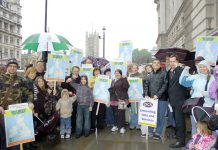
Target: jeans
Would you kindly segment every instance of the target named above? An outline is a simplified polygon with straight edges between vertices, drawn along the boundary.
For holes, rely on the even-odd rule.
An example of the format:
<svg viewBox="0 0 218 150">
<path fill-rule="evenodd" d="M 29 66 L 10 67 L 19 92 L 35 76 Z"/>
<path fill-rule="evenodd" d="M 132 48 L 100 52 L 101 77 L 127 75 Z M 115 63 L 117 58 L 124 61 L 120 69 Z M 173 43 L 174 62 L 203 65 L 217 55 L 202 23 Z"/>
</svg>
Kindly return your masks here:
<svg viewBox="0 0 218 150">
<path fill-rule="evenodd" d="M 175 122 L 175 120 L 173 116 L 173 112 L 170 112 L 170 110 L 168 106 L 167 108 L 168 122 L 168 126 L 176 127 Z"/>
<path fill-rule="evenodd" d="M 18 145 L 11 147 L 7 148 L 6 146 L 6 142 L 5 127 L 4 120 L 3 116 L 0 115 L 0 133 L 1 139 L 0 137 L 1 141 L 0 145 L 1 143 L 0 148 L 2 150 L 20 150 L 20 145 Z"/>
<path fill-rule="evenodd" d="M 81 135 L 83 130 L 83 124 L 84 126 L 84 134 L 89 134 L 90 130 L 91 123 L 90 120 L 90 114 L 91 114 L 89 110 L 89 106 L 87 105 L 78 105 L 77 108 L 77 112 L 76 127 L 76 133 L 77 135 Z"/>
<path fill-rule="evenodd" d="M 62 135 L 66 134 L 65 133 L 70 135 L 71 133 L 71 117 L 67 117 L 69 118 L 60 118 L 60 134 Z"/>
<path fill-rule="evenodd" d="M 197 124 L 194 119 L 192 115 L 190 115 L 190 118 L 192 127 L 192 131 L 191 132 L 193 136 L 195 133 L 197 133 L 197 131 L 196 124 Z"/>
<path fill-rule="evenodd" d="M 114 125 L 114 118 L 113 113 L 111 107 L 107 107 L 106 110 L 106 117 L 105 121 L 107 125 Z"/>
<path fill-rule="evenodd" d="M 168 101 L 164 101 L 158 100 L 158 105 L 157 120 L 156 132 L 155 134 L 159 136 L 163 135 L 162 134 L 163 129 L 164 125 L 164 119 L 167 108 L 168 103 L 166 102 Z M 149 134 L 153 134 L 153 127 L 149 127 Z"/>
<path fill-rule="evenodd" d="M 115 122 L 115 126 L 117 126 L 119 128 L 124 128 L 125 126 L 125 110 L 122 110 L 118 109 L 118 106 L 112 106 L 112 110 L 114 115 Z"/>
<path fill-rule="evenodd" d="M 139 127 L 138 122 L 138 103 L 136 102 L 132 103 L 131 104 L 131 110 L 130 108 L 131 113 L 130 122 L 130 126 L 131 128 L 138 127 Z"/>
</svg>

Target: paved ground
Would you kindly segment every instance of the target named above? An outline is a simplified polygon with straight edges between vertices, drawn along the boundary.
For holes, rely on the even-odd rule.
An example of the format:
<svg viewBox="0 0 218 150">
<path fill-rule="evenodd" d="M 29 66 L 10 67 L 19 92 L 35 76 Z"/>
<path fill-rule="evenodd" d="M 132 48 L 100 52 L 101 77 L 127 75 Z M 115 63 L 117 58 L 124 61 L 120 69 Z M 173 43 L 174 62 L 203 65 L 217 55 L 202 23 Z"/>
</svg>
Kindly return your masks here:
<svg viewBox="0 0 218 150">
<path fill-rule="evenodd" d="M 40 143 L 41 147 L 38 149 L 43 150 L 171 150 L 168 146 L 169 144 L 174 142 L 176 140 L 172 139 L 168 139 L 161 141 L 155 141 L 151 139 L 149 140 L 148 144 L 146 144 L 146 140 L 140 136 L 140 131 L 138 130 L 129 130 L 123 135 L 122 135 L 118 133 L 112 133 L 109 128 L 106 128 L 106 129 L 99 131 L 98 136 L 98 141 L 97 141 L 94 133 L 92 134 L 88 137 L 81 137 L 80 139 L 76 139 L 73 134 L 71 139 L 68 139 L 60 140 L 59 137 L 54 141 L 47 141 Z"/>
</svg>

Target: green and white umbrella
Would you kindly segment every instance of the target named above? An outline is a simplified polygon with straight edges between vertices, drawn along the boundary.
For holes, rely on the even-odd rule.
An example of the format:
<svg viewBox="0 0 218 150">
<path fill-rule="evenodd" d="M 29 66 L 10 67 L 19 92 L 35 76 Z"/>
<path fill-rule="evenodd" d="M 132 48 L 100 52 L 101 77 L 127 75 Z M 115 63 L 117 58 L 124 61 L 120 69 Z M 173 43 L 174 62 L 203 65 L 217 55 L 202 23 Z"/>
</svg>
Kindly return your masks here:
<svg viewBox="0 0 218 150">
<path fill-rule="evenodd" d="M 57 34 L 47 33 L 42 33 L 40 34 L 34 34 L 30 36 L 23 42 L 22 47 L 23 50 L 31 50 L 36 52 L 45 51 L 54 51 L 65 50 L 69 50 L 72 45 L 67 39 L 62 36 Z"/>
</svg>

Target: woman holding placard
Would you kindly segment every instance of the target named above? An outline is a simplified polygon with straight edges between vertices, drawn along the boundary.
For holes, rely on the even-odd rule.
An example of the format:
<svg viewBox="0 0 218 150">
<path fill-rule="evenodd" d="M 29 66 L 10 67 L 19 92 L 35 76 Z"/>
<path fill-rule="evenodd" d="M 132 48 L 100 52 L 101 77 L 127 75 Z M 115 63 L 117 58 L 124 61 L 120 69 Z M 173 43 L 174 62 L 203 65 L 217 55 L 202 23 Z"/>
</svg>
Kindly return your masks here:
<svg viewBox="0 0 218 150">
<path fill-rule="evenodd" d="M 128 92 L 129 84 L 127 80 L 127 78 L 123 78 L 122 75 L 122 71 L 119 69 L 118 68 L 115 72 L 115 79 L 112 81 L 111 88 L 109 88 L 111 103 L 111 105 L 114 116 L 115 122 L 115 126 L 110 130 L 113 132 L 118 131 L 116 130 L 120 129 L 120 133 L 123 134 L 125 133 L 125 111 L 128 101 Z"/>
</svg>

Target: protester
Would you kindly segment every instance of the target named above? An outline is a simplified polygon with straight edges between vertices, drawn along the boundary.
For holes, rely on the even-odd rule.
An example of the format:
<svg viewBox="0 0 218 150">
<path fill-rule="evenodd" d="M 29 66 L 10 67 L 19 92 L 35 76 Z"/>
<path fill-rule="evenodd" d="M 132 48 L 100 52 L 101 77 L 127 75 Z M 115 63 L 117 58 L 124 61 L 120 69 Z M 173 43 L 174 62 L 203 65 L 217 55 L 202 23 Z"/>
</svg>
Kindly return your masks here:
<svg viewBox="0 0 218 150">
<path fill-rule="evenodd" d="M 93 66 L 93 62 L 92 59 L 88 58 L 85 60 L 85 64 L 92 64 Z"/>
<path fill-rule="evenodd" d="M 216 66 L 213 70 L 213 75 L 215 79 L 211 84 L 209 87 L 209 97 L 212 99 L 216 100 L 216 104 L 218 100 L 218 66 Z"/>
<path fill-rule="evenodd" d="M 195 64 L 194 67 L 190 68 L 189 73 L 193 75 L 195 74 L 199 74 L 198 73 L 197 67 L 200 62 L 204 60 L 206 60 L 201 56 L 199 56 L 195 58 L 194 61 Z"/>
<path fill-rule="evenodd" d="M 92 108 L 94 101 L 93 94 L 91 89 L 88 85 L 88 77 L 86 76 L 81 76 L 81 83 L 79 84 L 73 82 L 71 83 L 74 88 L 76 89 L 77 93 L 77 102 L 78 104 L 77 109 L 76 126 L 76 138 L 80 138 L 81 134 L 82 136 L 82 131 L 84 131 L 84 136 L 87 137 L 89 136 L 90 128 L 90 119 Z"/>
<path fill-rule="evenodd" d="M 140 125 L 138 123 L 138 102 L 133 102 L 132 104 L 131 102 L 130 113 L 131 111 L 130 122 L 130 127 L 129 127 L 131 130 L 135 128 L 138 129 L 140 129 Z M 129 76 L 132 77 L 142 78 L 142 76 L 138 71 L 139 69 L 137 65 L 135 64 L 133 64 L 132 67 L 132 74 Z"/>
<path fill-rule="evenodd" d="M 79 84 L 80 84 L 81 78 L 79 74 L 80 72 L 80 68 L 77 66 L 73 66 L 72 70 L 72 74 L 71 75 L 66 77 L 65 80 L 66 81 L 61 83 L 61 87 L 66 89 L 70 92 L 70 96 L 74 96 L 72 95 L 76 94 L 76 89 L 71 86 L 71 82 L 73 82 Z M 77 106 L 77 102 L 76 100 L 73 104 L 73 110 L 74 110 L 71 117 L 72 128 L 72 132 L 74 132 L 76 127 L 76 122 Z"/>
<path fill-rule="evenodd" d="M 158 100 L 158 104 L 157 121 L 156 131 L 154 135 L 153 137 L 153 129 L 152 127 L 149 127 L 149 137 L 152 137 L 152 135 L 154 140 L 159 140 L 161 137 L 164 125 L 164 118 L 167 108 L 167 97 L 166 93 L 168 82 L 168 80 L 166 76 L 166 72 L 161 70 L 163 69 L 161 67 L 160 60 L 155 59 L 157 60 L 153 60 L 152 67 L 154 71 L 150 74 L 149 78 L 145 84 L 145 92 L 144 90 L 145 96 L 147 96 L 154 99 L 154 100 Z"/>
<path fill-rule="evenodd" d="M 215 137 L 216 136 L 212 135 L 212 131 L 208 129 L 207 124 L 206 122 L 201 121 L 197 123 L 197 133 L 195 133 L 192 137 L 192 138 L 191 142 L 187 145 L 188 149 L 193 150 L 210 150 L 213 145 L 215 140 Z"/>
<path fill-rule="evenodd" d="M 174 114 L 176 125 L 176 131 L 177 141 L 175 144 L 171 144 L 170 147 L 173 148 L 177 148 L 185 146 L 185 120 L 184 115 L 182 110 L 182 106 L 184 102 L 187 98 L 187 89 L 181 85 L 179 83 L 179 78 L 183 70 L 183 68 L 179 66 L 178 65 L 179 62 L 178 57 L 177 55 L 171 55 L 169 59 L 170 63 L 170 69 L 167 74 L 168 82 L 168 93 L 170 105 L 172 106 L 172 109 Z"/>
<path fill-rule="evenodd" d="M 190 67 L 186 67 L 183 71 L 180 77 L 180 84 L 186 87 L 191 87 L 192 91 L 191 96 L 191 98 L 195 98 L 204 97 L 204 102 L 203 107 L 208 107 L 212 108 L 214 104 L 214 100 L 213 100 L 210 98 L 209 97 L 208 91 L 211 84 L 214 80 L 214 78 L 215 77 L 211 76 L 210 69 L 211 69 L 208 63 L 204 60 L 199 63 L 197 67 L 198 73 L 199 74 L 191 75 L 190 76 L 189 71 Z M 192 131 L 192 135 L 193 135 L 197 132 L 196 128 L 196 124 L 194 120 L 192 115 L 191 114 Z"/>
<path fill-rule="evenodd" d="M 34 100 L 33 102 L 35 106 L 34 110 L 38 117 L 43 121 L 47 120 L 46 119 L 45 109 L 44 105 L 45 107 L 45 102 L 48 101 L 49 95 L 48 91 L 47 90 L 45 81 L 42 76 L 39 76 L 35 79 L 34 84 L 35 84 L 34 91 Z"/>
<path fill-rule="evenodd" d="M 67 89 L 63 89 L 61 93 L 61 97 L 58 101 L 58 102 L 56 106 L 56 110 L 59 111 L 60 111 L 60 131 L 61 139 L 65 138 L 68 139 L 71 137 L 71 117 L 73 109 L 72 110 L 72 105 L 75 101 L 76 100 L 76 96 L 70 97 L 69 98 L 69 93 Z"/>
<path fill-rule="evenodd" d="M 21 103 L 25 96 L 29 97 L 27 99 L 29 103 L 29 105 L 32 105 L 33 95 L 31 91 L 29 91 L 28 87 L 27 87 L 25 82 L 22 77 L 18 76 L 17 74 L 17 70 L 19 66 L 17 60 L 14 58 L 10 59 L 9 59 L 7 63 L 7 72 L 5 73 L 0 74 L 0 127 L 1 145 L 1 149 L 4 150 L 19 150 L 19 145 L 8 148 L 6 146 L 6 140 L 5 129 L 4 116 L 5 111 L 8 107 L 10 105 L 14 104 Z"/>
<path fill-rule="evenodd" d="M 105 114 L 105 106 L 106 108 L 105 104 L 96 102 L 94 102 L 94 103 L 91 114 L 91 129 L 94 130 L 95 128 L 102 129 L 103 129 Z M 101 74 L 101 70 L 99 68 L 95 68 L 93 71 L 93 76 L 89 81 L 89 87 L 93 90 L 94 90 L 94 86 L 96 78 Z M 98 115 L 96 115 L 96 113 L 98 105 L 99 105 Z"/>
<path fill-rule="evenodd" d="M 132 73 L 132 69 L 133 65 L 132 64 L 128 64 L 127 69 L 127 77 L 129 77 Z"/>
<path fill-rule="evenodd" d="M 123 134 L 125 133 L 125 109 L 118 109 L 118 105 L 121 101 L 122 102 L 128 103 L 128 92 L 129 84 L 127 80 L 127 78 L 123 78 L 122 75 L 122 71 L 119 69 L 118 68 L 115 72 L 115 78 L 112 82 L 111 88 L 109 88 L 110 95 L 111 105 L 113 111 L 115 122 L 115 126 L 110 130 L 113 132 L 118 131 L 116 130 L 120 129 L 120 133 Z"/>
<path fill-rule="evenodd" d="M 106 110 L 105 114 L 106 112 L 105 117 L 105 121 L 108 127 L 109 126 L 114 126 L 114 118 L 112 110 L 110 106 L 110 102 L 109 104 L 107 104 Z M 109 76 L 107 77 L 111 78 L 111 69 L 107 69 L 104 71 L 104 75 Z"/>
</svg>

